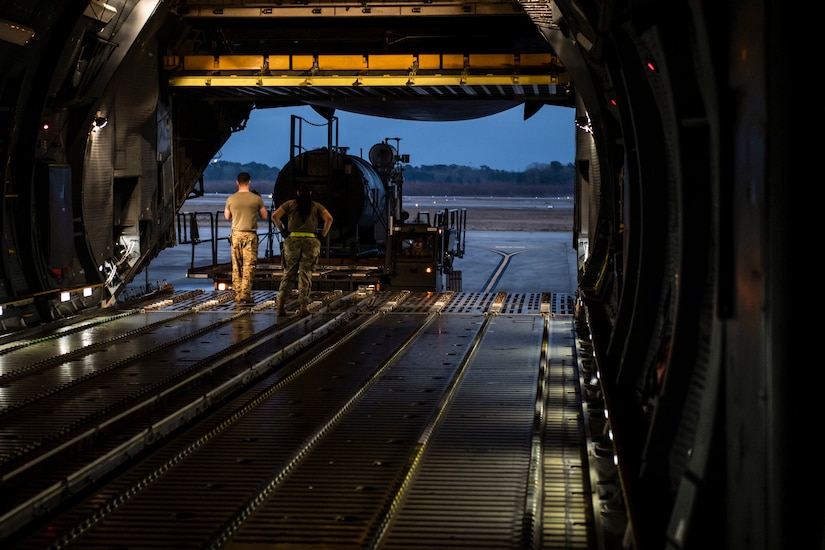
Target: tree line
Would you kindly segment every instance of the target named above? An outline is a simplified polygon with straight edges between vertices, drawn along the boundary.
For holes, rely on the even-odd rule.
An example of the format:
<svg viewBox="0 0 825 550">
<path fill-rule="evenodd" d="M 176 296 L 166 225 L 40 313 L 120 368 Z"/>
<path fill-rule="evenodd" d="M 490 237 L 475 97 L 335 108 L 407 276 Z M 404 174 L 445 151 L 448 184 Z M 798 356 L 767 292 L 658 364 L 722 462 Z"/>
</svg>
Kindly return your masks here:
<svg viewBox="0 0 825 550">
<path fill-rule="evenodd" d="M 484 165 L 479 168 L 455 165 L 425 165 L 419 166 L 403 165 L 403 191 L 406 196 L 446 195 L 451 196 L 545 196 L 568 195 L 573 192 L 575 167 L 572 163 L 564 165 L 556 160 L 548 164 L 532 163 L 523 171 L 496 170 Z M 204 172 L 204 192 L 209 193 L 232 193 L 237 189 L 235 183 L 237 174 L 242 171 L 249 172 L 252 180 L 252 188 L 264 194 L 271 193 L 279 173 L 279 168 L 253 162 L 244 164 L 227 161 L 218 161 L 210 164 Z"/>
</svg>

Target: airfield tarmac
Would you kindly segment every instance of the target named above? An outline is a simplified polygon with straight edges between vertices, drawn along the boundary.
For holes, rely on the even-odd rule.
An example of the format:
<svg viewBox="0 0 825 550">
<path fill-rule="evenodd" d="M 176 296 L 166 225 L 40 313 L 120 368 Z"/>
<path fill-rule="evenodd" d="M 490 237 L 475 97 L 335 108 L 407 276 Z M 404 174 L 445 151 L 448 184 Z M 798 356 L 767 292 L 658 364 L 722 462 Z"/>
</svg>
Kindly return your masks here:
<svg viewBox="0 0 825 550">
<path fill-rule="evenodd" d="M 454 269 L 462 272 L 462 292 L 533 292 L 574 293 L 577 287 L 577 257 L 572 234 L 573 202 L 571 197 L 409 197 L 402 207 L 414 218 L 419 211 L 433 213 L 439 210 L 466 208 L 465 256 L 455 259 Z M 165 282 L 180 290 L 201 289 L 212 291 L 212 279 L 191 278 L 186 275 L 190 267 L 211 264 L 211 247 L 207 242 L 198 245 L 182 244 L 164 250 L 127 286 L 126 295 L 136 295 Z M 222 212 L 226 195 L 212 195 L 187 200 L 180 212 Z M 229 244 L 224 240 L 219 242 L 219 262 L 229 262 Z M 263 258 L 267 245 L 264 238 L 258 248 Z M 270 206 L 265 198 L 268 211 Z"/>
</svg>

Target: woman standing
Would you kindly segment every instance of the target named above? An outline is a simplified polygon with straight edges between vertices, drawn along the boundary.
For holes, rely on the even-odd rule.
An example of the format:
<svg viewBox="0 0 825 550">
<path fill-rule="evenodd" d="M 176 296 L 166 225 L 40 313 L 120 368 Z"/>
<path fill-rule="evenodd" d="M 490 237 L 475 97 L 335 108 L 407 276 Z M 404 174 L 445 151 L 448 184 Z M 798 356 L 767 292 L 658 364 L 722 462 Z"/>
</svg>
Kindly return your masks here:
<svg viewBox="0 0 825 550">
<path fill-rule="evenodd" d="M 281 280 L 278 295 L 278 315 L 285 315 L 284 304 L 287 292 L 297 284 L 300 306 L 299 314 L 303 316 L 308 314 L 308 305 L 310 301 L 311 277 L 320 253 L 320 241 L 317 235 L 319 220 L 323 220 L 322 237 L 326 237 L 332 225 L 333 217 L 323 205 L 313 200 L 311 188 L 305 183 L 300 185 L 296 191 L 296 199 L 289 200 L 280 205 L 272 214 L 273 223 L 280 233 L 285 236 L 284 245 L 284 274 Z M 285 230 L 281 221 L 283 216 L 287 216 L 287 226 Z"/>
</svg>

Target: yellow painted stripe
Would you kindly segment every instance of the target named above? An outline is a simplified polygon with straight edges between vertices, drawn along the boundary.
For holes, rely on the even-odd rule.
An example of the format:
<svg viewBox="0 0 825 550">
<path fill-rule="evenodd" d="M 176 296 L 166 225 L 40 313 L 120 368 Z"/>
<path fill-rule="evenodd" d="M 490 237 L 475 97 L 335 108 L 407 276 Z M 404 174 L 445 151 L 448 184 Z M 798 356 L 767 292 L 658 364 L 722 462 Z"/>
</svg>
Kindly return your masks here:
<svg viewBox="0 0 825 550">
<path fill-rule="evenodd" d="M 345 71 L 389 71 L 410 72 L 417 61 L 419 71 L 458 71 L 480 69 L 511 70 L 521 72 L 543 72 L 552 66 L 561 67 L 560 61 L 550 53 L 530 54 L 496 53 L 492 54 L 379 54 L 367 55 L 328 54 L 310 55 L 306 54 L 292 55 L 230 55 L 220 56 L 198 55 L 180 57 L 168 55 L 164 63 L 168 69 L 180 68 L 189 72 L 203 72 L 260 71 L 267 65 L 270 72 L 321 70 L 326 72 Z"/>
<path fill-rule="evenodd" d="M 174 87 L 253 87 L 257 86 L 268 87 L 316 86 L 321 87 L 362 86 L 384 87 L 405 86 L 512 86 L 545 85 L 568 83 L 570 78 L 566 75 L 531 75 L 517 74 L 515 75 L 417 75 L 413 76 L 403 75 L 378 75 L 374 76 L 364 75 L 318 75 L 314 76 L 296 75 L 261 76 L 173 76 L 169 78 L 169 84 Z"/>
</svg>

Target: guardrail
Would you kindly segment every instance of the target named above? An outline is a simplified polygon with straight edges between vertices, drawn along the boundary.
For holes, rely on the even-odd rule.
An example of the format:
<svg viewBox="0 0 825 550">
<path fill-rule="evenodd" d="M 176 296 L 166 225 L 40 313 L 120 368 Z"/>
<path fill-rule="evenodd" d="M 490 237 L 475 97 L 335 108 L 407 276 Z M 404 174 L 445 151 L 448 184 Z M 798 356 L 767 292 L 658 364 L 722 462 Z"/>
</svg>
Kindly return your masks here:
<svg viewBox="0 0 825 550">
<path fill-rule="evenodd" d="M 191 245 L 191 252 L 190 269 L 195 269 L 196 248 L 203 244 L 210 244 L 210 250 L 209 265 L 213 266 L 231 261 L 231 256 L 224 262 L 219 261 L 220 242 L 226 241 L 226 250 L 230 251 L 229 236 L 231 232 L 231 223 L 223 217 L 223 210 L 211 212 L 196 211 L 192 212 L 178 212 L 176 222 L 177 245 Z M 266 257 L 271 257 L 273 253 L 272 242 L 280 239 L 274 231 L 271 219 L 268 223 L 267 231 L 258 233 L 259 239 L 270 239 L 270 243 L 264 247 Z M 208 228 L 208 234 L 202 233 L 201 227 Z"/>
</svg>

